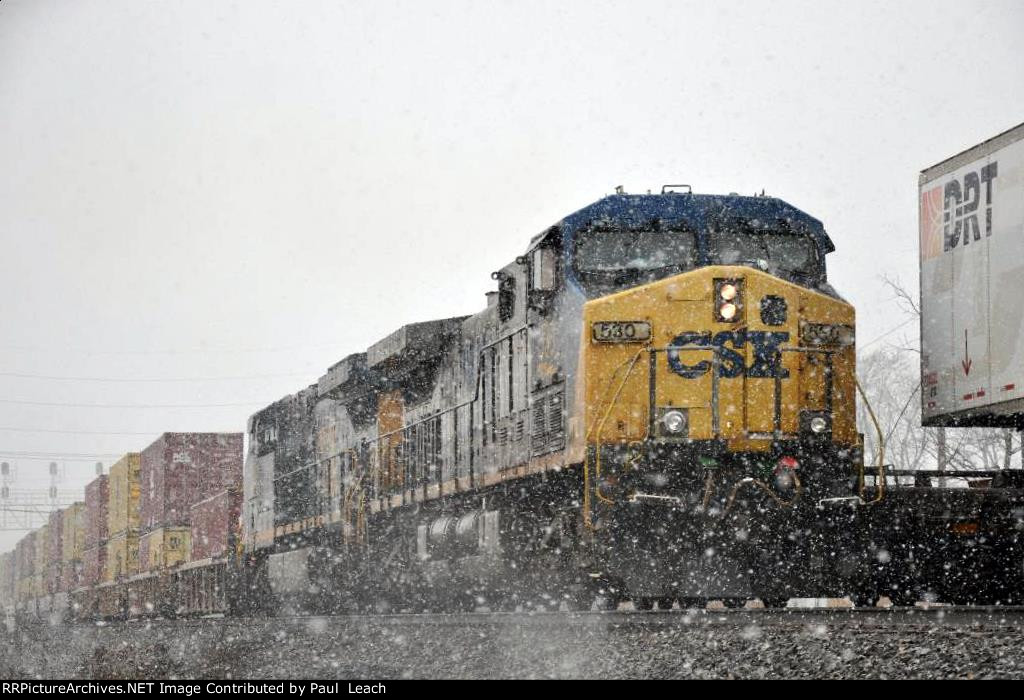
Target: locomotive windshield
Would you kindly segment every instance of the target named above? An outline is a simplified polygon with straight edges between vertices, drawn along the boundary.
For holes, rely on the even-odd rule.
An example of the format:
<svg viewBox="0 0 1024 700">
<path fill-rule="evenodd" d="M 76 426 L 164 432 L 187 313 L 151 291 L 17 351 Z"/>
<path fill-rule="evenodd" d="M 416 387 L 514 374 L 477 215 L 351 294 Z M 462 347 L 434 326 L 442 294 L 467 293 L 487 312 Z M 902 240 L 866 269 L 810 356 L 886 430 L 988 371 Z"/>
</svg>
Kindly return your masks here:
<svg viewBox="0 0 1024 700">
<path fill-rule="evenodd" d="M 807 235 L 787 228 L 775 230 L 761 229 L 745 223 L 736 223 L 726 227 L 712 229 L 709 242 L 711 259 L 723 264 L 738 264 L 762 267 L 771 274 L 803 284 L 819 281 L 821 269 L 816 243 Z"/>
<path fill-rule="evenodd" d="M 807 233 L 784 224 L 773 227 L 746 220 L 716 221 L 704 237 L 687 230 L 621 229 L 595 228 L 582 231 L 576 239 L 574 266 L 577 276 L 589 295 L 601 295 L 643 284 L 709 264 L 747 265 L 801 285 L 818 288 L 825 284 L 823 263 L 816 243 Z"/>
<path fill-rule="evenodd" d="M 695 267 L 698 258 L 696 236 L 690 231 L 626 230 L 608 230 L 592 229 L 580 233 L 576 244 L 575 267 L 581 280 L 588 289 L 603 292 L 653 281 Z"/>
</svg>

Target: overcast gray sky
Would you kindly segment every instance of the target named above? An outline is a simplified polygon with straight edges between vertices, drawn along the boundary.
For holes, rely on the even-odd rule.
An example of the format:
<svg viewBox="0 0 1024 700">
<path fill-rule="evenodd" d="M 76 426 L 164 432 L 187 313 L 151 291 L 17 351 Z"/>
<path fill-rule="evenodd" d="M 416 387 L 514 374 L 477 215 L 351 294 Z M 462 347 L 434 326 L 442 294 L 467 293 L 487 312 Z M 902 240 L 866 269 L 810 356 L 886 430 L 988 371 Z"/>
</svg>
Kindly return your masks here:
<svg viewBox="0 0 1024 700">
<path fill-rule="evenodd" d="M 46 487 L 45 462 L 26 459 L 23 453 L 112 454 L 141 449 L 164 430 L 242 430 L 251 411 L 316 379 L 327 365 L 373 342 L 403 323 L 472 312 L 482 307 L 491 272 L 521 253 L 531 234 L 623 184 L 629 192 L 685 181 L 701 192 L 769 192 L 821 218 L 838 246 L 828 263 L 834 284 L 858 307 L 862 345 L 904 321 L 878 276 L 888 272 L 916 290 L 916 178 L 919 170 L 1024 120 L 1024 4 L 1017 2 L 494 2 L 147 2 L 139 0 L 3 0 L 0 4 L 0 279 L 0 458 L 16 464 L 21 488 Z M 80 492 L 96 459 L 64 460 L 64 489 Z M 16 377 L 11 374 L 100 379 L 197 379 L 204 381 L 91 381 Z M 909 325 L 880 342 L 915 336 Z M 0 551 L 18 537 L 0 532 Z"/>
</svg>

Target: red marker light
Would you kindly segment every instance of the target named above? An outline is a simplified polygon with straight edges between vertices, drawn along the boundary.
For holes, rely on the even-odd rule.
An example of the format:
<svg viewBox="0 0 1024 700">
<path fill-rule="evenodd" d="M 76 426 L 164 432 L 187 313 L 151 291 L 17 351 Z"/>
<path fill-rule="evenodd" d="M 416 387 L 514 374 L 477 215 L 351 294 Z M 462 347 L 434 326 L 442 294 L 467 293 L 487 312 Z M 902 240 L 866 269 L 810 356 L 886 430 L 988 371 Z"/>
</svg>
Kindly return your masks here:
<svg viewBox="0 0 1024 700">
<path fill-rule="evenodd" d="M 778 460 L 777 467 L 777 471 L 782 469 L 795 470 L 799 469 L 799 461 L 795 458 L 791 456 L 784 456 Z"/>
</svg>

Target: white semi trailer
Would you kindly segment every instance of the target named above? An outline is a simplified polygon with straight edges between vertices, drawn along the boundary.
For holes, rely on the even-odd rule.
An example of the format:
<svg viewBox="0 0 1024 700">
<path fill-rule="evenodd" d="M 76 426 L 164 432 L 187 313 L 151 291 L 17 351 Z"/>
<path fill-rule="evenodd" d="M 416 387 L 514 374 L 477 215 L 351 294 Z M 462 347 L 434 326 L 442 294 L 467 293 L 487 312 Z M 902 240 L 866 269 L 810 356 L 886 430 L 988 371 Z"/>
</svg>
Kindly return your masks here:
<svg viewBox="0 0 1024 700">
<path fill-rule="evenodd" d="M 922 415 L 924 426 L 1010 426 L 1024 429 L 1024 123 L 923 171 L 919 179 Z"/>
</svg>

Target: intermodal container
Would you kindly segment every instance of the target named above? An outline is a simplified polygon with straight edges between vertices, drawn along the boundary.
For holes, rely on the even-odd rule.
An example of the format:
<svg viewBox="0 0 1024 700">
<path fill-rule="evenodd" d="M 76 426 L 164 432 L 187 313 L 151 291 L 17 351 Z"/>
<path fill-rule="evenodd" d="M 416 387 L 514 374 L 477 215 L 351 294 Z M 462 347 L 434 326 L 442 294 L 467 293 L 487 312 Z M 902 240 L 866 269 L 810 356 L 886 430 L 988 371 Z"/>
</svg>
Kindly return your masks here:
<svg viewBox="0 0 1024 700">
<path fill-rule="evenodd" d="M 0 608 L 8 608 L 13 605 L 14 597 L 14 578 L 15 570 L 13 553 L 5 553 L 0 556 Z"/>
<path fill-rule="evenodd" d="M 192 548 L 191 557 L 193 561 L 219 558 L 229 553 L 238 527 L 241 505 L 241 493 L 237 490 L 227 490 L 206 499 L 192 506 L 190 516 L 192 528 L 191 544 Z"/>
<path fill-rule="evenodd" d="M 49 538 L 49 525 L 43 525 L 40 529 L 36 531 L 36 537 L 34 541 L 34 554 L 35 560 L 33 568 L 33 575 L 41 580 L 45 576 L 47 568 L 47 554 Z"/>
<path fill-rule="evenodd" d="M 107 548 L 105 544 L 93 547 L 83 550 L 83 559 L 81 579 L 79 583 L 81 587 L 92 587 L 101 583 L 105 572 Z"/>
<path fill-rule="evenodd" d="M 139 495 L 140 453 L 128 453 L 111 467 L 109 475 L 108 518 L 108 539 L 123 533 L 137 534 L 139 526 Z"/>
<path fill-rule="evenodd" d="M 84 547 L 84 527 L 85 507 L 84 503 L 75 503 L 65 509 L 63 519 L 62 548 L 60 560 L 61 576 L 60 591 L 64 592 L 75 590 L 81 585 L 82 566 L 82 558 Z"/>
<path fill-rule="evenodd" d="M 84 548 L 89 549 L 105 544 L 108 534 L 108 519 L 107 506 L 109 498 L 109 476 L 101 475 L 87 485 L 85 491 L 85 499 L 86 509 L 84 521 Z"/>
<path fill-rule="evenodd" d="M 189 526 L 191 505 L 230 488 L 241 488 L 242 460 L 242 433 L 165 433 L 142 452 L 141 501 L 141 527 L 144 533 L 158 528 Z"/>
<path fill-rule="evenodd" d="M 85 503 L 77 502 L 65 509 L 63 521 L 62 548 L 61 559 L 62 563 L 81 561 L 84 548 L 84 538 Z"/>
<path fill-rule="evenodd" d="M 1020 262 L 1024 257 L 1024 124 L 1019 125 L 921 172 L 919 179 L 920 307 L 922 421 L 924 425 L 968 427 L 1019 426 L 1024 418 L 1024 281 Z"/>
<path fill-rule="evenodd" d="M 61 591 L 62 560 L 63 552 L 64 510 L 57 510 L 50 513 L 48 521 L 48 534 L 46 546 L 46 561 L 44 574 L 45 578 L 45 589 L 47 593 L 55 593 Z"/>
<path fill-rule="evenodd" d="M 175 567 L 190 560 L 191 548 L 190 540 L 191 532 L 189 527 L 170 527 L 154 529 L 140 537 L 139 552 L 140 568 L 141 572 L 153 572 Z"/>
<path fill-rule="evenodd" d="M 105 565 L 103 576 L 103 582 L 109 582 L 129 578 L 139 573 L 139 543 L 138 536 L 122 532 L 112 536 L 108 539 Z"/>
</svg>

